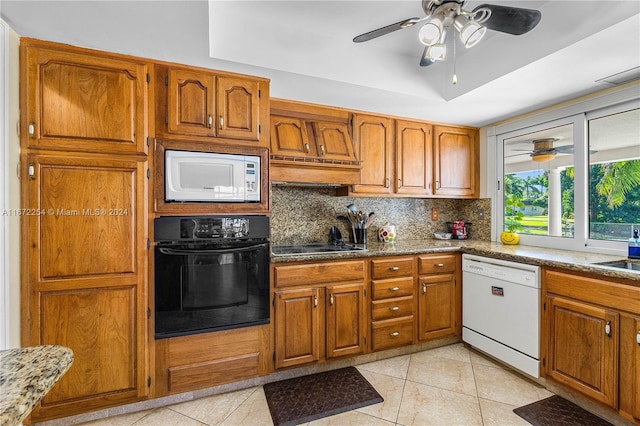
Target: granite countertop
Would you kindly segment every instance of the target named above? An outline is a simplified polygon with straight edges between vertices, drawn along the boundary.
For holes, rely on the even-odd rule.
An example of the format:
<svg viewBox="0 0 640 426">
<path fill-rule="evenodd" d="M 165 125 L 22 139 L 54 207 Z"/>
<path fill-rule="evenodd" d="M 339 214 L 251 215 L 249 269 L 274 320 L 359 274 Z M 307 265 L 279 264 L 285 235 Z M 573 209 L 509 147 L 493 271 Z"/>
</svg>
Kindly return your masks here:
<svg viewBox="0 0 640 426">
<path fill-rule="evenodd" d="M 70 348 L 54 345 L 39 346 L 11 349 L 0 351 L 0 426 L 11 426 L 20 424 L 40 401 L 69 369 L 73 361 L 73 353 Z"/>
<path fill-rule="evenodd" d="M 640 287 L 640 272 L 599 265 L 594 263 L 620 260 L 624 257 L 601 254 L 564 250 L 522 245 L 505 245 L 493 242 L 469 240 L 443 240 L 427 239 L 425 240 L 415 240 L 397 241 L 392 245 L 376 242 L 368 243 L 366 251 L 342 252 L 322 254 L 292 255 L 272 255 L 272 263 L 288 262 L 353 258 L 361 258 L 394 255 L 409 255 L 448 252 L 460 252 L 541 266 L 545 266 L 603 275 L 607 277 L 620 278 L 638 282 Z"/>
</svg>

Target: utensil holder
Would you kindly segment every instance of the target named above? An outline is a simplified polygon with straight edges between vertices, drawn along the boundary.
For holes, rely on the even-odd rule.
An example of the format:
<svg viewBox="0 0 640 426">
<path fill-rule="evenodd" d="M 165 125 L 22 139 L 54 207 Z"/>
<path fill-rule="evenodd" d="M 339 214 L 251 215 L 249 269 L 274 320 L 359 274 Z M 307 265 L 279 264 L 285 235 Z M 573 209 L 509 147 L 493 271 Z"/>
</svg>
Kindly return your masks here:
<svg viewBox="0 0 640 426">
<path fill-rule="evenodd" d="M 355 228 L 355 241 L 352 242 L 355 244 L 362 245 L 366 246 L 367 236 L 367 229 L 365 228 Z"/>
</svg>

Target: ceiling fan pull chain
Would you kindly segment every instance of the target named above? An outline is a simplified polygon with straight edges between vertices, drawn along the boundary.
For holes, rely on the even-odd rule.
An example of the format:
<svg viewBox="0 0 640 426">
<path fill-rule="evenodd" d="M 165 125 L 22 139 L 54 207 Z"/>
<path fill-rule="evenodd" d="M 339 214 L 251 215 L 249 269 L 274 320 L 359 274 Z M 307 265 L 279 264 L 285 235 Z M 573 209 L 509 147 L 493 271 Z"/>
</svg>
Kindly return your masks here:
<svg viewBox="0 0 640 426">
<path fill-rule="evenodd" d="M 452 84 L 455 85 L 457 84 L 456 63 L 456 39 L 457 38 L 453 37 L 453 73 Z"/>
</svg>

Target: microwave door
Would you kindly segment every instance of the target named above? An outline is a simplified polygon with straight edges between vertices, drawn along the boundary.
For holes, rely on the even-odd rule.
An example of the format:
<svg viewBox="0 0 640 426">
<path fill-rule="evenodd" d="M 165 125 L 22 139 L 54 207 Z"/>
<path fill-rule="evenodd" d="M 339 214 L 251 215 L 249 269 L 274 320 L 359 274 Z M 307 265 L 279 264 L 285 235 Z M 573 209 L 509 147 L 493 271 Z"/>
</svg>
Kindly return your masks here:
<svg viewBox="0 0 640 426">
<path fill-rule="evenodd" d="M 242 161 L 212 158 L 202 159 L 196 157 L 174 158 L 168 171 L 172 175 L 167 181 L 166 190 L 167 194 L 166 199 L 172 201 L 231 202 L 243 202 L 245 198 L 244 165 Z"/>
</svg>

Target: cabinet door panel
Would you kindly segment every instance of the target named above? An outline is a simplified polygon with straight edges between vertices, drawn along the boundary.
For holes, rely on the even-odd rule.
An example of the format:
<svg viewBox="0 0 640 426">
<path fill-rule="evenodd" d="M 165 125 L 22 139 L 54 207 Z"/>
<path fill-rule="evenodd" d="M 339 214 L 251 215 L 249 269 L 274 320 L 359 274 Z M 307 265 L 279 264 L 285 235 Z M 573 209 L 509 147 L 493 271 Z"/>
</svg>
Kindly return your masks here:
<svg viewBox="0 0 640 426">
<path fill-rule="evenodd" d="M 279 291 L 275 293 L 276 301 L 275 315 L 276 331 L 276 368 L 280 368 L 317 361 L 319 357 L 318 315 L 318 289 L 293 290 Z"/>
<path fill-rule="evenodd" d="M 394 139 L 392 120 L 384 117 L 357 115 L 354 120 L 354 136 L 356 147 L 356 152 L 358 160 L 362 161 L 361 178 L 361 185 L 354 185 L 354 191 L 360 193 L 389 194 L 391 190 L 392 158 L 392 151 Z"/>
<path fill-rule="evenodd" d="M 318 155 L 323 158 L 330 160 L 355 161 L 351 138 L 347 126 L 340 123 L 318 121 L 313 123 L 314 133 L 315 133 Z"/>
<path fill-rule="evenodd" d="M 74 353 L 74 361 L 69 371 L 43 400 L 43 408 L 48 405 L 90 396 L 95 397 L 111 393 L 136 390 L 136 379 L 135 368 L 138 363 L 135 341 L 136 307 L 136 294 L 135 287 L 127 288 L 95 289 L 66 292 L 43 293 L 41 297 L 42 344 L 52 344 L 61 345 L 71 348 Z"/>
<path fill-rule="evenodd" d="M 223 137 L 259 141 L 259 93 L 258 82 L 245 79 L 229 77 L 218 77 L 217 82 L 218 112 L 218 129 L 217 133 L 219 137 Z"/>
<path fill-rule="evenodd" d="M 435 195 L 477 196 L 478 172 L 478 150 L 476 132 L 470 129 L 436 126 L 435 131 L 434 149 L 435 187 Z"/>
<path fill-rule="evenodd" d="M 548 296 L 549 321 L 550 331 L 548 351 L 549 361 L 547 369 L 549 376 L 558 381 L 574 388 L 587 395 L 612 407 L 617 408 L 618 398 L 618 382 L 617 378 L 618 364 L 619 314 L 602 308 L 555 296 Z"/>
<path fill-rule="evenodd" d="M 633 380 L 634 384 L 632 389 L 632 393 L 634 402 L 634 407 L 633 414 L 636 419 L 640 419 L 640 318 L 634 318 L 634 332 L 635 342 L 632 359 L 634 374 Z"/>
<path fill-rule="evenodd" d="M 365 317 L 364 312 L 364 285 L 360 284 L 350 285 L 327 286 L 326 291 L 327 312 L 326 316 L 327 326 L 327 357 L 332 357 L 357 354 L 364 350 Z"/>
<path fill-rule="evenodd" d="M 419 296 L 419 335 L 421 340 L 437 338 L 455 334 L 456 328 L 455 277 L 451 274 L 443 274 L 434 276 L 420 277 Z"/>
<path fill-rule="evenodd" d="M 309 144 L 308 130 L 304 120 L 292 117 L 276 116 L 271 116 L 271 153 L 274 155 L 291 156 L 295 157 L 316 156 L 315 149 L 315 144 Z"/>
<path fill-rule="evenodd" d="M 396 123 L 396 163 L 397 176 L 396 183 L 396 192 L 402 194 L 430 195 L 432 186 L 432 126 L 426 124 L 414 122 L 398 120 Z"/>
<path fill-rule="evenodd" d="M 168 118 L 167 129 L 170 133 L 206 136 L 214 136 L 214 131 L 213 123 L 215 107 L 215 79 L 213 75 L 204 73 L 180 69 L 168 69 Z"/>
<path fill-rule="evenodd" d="M 146 83 L 147 65 L 108 56 L 89 55 L 67 51 L 30 46 L 28 42 L 23 47 L 23 70 L 27 70 L 22 81 L 27 104 L 27 118 L 23 124 L 22 131 L 30 136 L 26 139 L 27 146 L 34 148 L 69 149 L 96 152 L 146 152 L 146 114 L 147 92 Z M 33 125 L 33 132 L 29 132 L 29 125 Z"/>
</svg>

